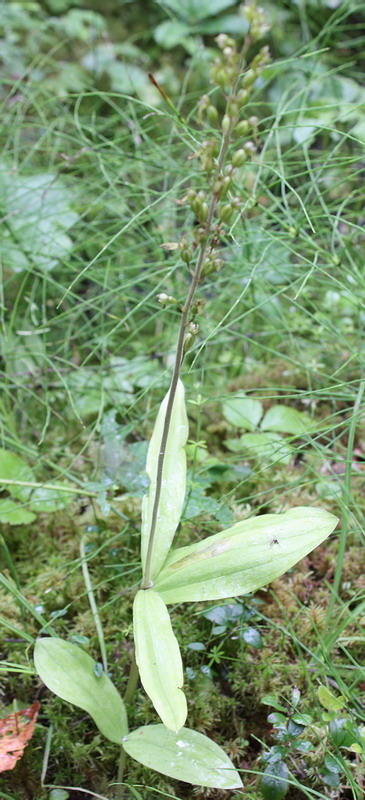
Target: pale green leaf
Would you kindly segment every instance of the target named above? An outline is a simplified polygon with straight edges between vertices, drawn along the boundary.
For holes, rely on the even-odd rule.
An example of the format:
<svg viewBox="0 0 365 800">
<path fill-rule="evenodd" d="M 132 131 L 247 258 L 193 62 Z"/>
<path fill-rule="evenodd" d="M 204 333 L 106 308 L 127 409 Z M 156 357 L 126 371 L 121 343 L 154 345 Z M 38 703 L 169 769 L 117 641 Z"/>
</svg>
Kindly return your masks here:
<svg viewBox="0 0 365 800">
<path fill-rule="evenodd" d="M 242 434 L 238 439 L 230 439 L 226 441 L 227 447 L 234 452 L 243 452 L 247 458 L 255 460 L 261 460 L 284 463 L 285 464 L 289 463 L 293 453 L 293 449 L 278 433 L 272 433 L 257 432 L 253 433 Z"/>
<path fill-rule="evenodd" d="M 189 34 L 190 30 L 189 26 L 179 21 L 167 20 L 157 26 L 154 32 L 154 37 L 157 43 L 166 49 L 172 48 L 181 43 L 181 39 Z"/>
<path fill-rule="evenodd" d="M 249 24 L 246 18 L 237 14 L 225 14 L 225 15 L 205 20 L 198 24 L 198 31 L 203 34 L 214 35 L 221 33 L 226 33 L 238 36 L 243 36 L 247 34 L 249 28 Z"/>
<path fill-rule="evenodd" d="M 258 424 L 261 418 L 263 411 L 262 404 L 257 400 L 245 396 L 241 391 L 228 399 L 223 405 L 223 413 L 226 420 L 231 424 L 237 427 L 247 430 L 253 430 Z"/>
<path fill-rule="evenodd" d="M 199 20 L 214 16 L 223 10 L 235 4 L 237 0 L 184 0 L 184 3 L 179 0 L 159 0 L 161 5 L 169 8 L 176 13 L 177 16 L 194 24 Z"/>
<path fill-rule="evenodd" d="M 165 604 L 158 594 L 151 589 L 138 591 L 135 597 L 133 611 L 134 631 L 136 658 L 142 684 L 162 721 L 166 727 L 176 732 L 184 725 L 187 714 L 186 698 L 182 691 L 183 679 L 183 669 L 181 656 L 178 643 L 172 629 L 170 617 Z"/>
<path fill-rule="evenodd" d="M 180 519 L 185 498 L 186 478 L 186 456 L 184 447 L 188 436 L 188 423 L 185 405 L 183 383 L 179 380 L 177 386 L 166 447 L 156 530 L 153 546 L 151 565 L 151 576 L 152 580 L 158 574 L 165 560 Z M 143 498 L 142 511 L 142 564 L 145 569 L 150 530 L 155 496 L 158 461 L 169 393 L 168 391 L 161 405 L 157 416 L 148 451 L 146 469 L 150 482 L 149 493 Z"/>
<path fill-rule="evenodd" d="M 141 727 L 127 736 L 123 742 L 123 746 L 126 752 L 133 758 L 144 765 L 172 778 L 197 785 L 223 789 L 242 788 L 242 783 L 240 777 L 226 753 L 211 739 L 196 731 L 184 727 L 179 733 L 173 733 L 161 724 Z"/>
<path fill-rule="evenodd" d="M 29 511 L 8 497 L 0 500 L 0 522 L 15 525 L 26 524 L 31 522 L 36 519 L 35 514 Z"/>
<path fill-rule="evenodd" d="M 345 701 L 342 695 L 337 697 L 333 694 L 330 691 L 326 686 L 320 685 L 317 692 L 319 701 L 324 708 L 328 711 L 332 712 L 336 712 L 340 710 L 345 705 Z"/>
<path fill-rule="evenodd" d="M 71 207 L 73 196 L 71 191 L 55 173 L 41 173 L 30 175 L 20 175 L 4 163 L 0 167 L 0 190 L 3 189 L 4 197 L 4 210 L 8 215 L 7 228 L 0 247 L 6 257 L 7 266 L 17 272 L 36 264 L 38 269 L 50 270 L 57 264 L 58 260 L 67 256 L 72 247 L 72 241 L 66 232 L 78 221 L 78 215 Z"/>
<path fill-rule="evenodd" d="M 293 408 L 282 405 L 273 405 L 267 412 L 261 424 L 262 431 L 275 431 L 280 433 L 284 433 L 296 435 L 301 435 L 315 428 L 316 424 L 308 415 Z"/>
<path fill-rule="evenodd" d="M 67 493 L 43 486 L 35 489 L 32 494 L 30 502 L 30 508 L 36 512 L 50 512 L 50 513 L 63 508 L 71 501 L 73 495 L 68 495 Z M 67 487 L 71 485 L 62 481 L 59 485 Z"/>
<path fill-rule="evenodd" d="M 0 448 L 0 478 L 3 480 L 7 479 L 15 481 L 34 482 L 35 478 L 33 471 L 21 457 L 12 451 Z M 28 499 L 32 491 L 31 487 L 1 484 L 0 491 L 6 490 L 14 497 L 24 502 Z"/>
<path fill-rule="evenodd" d="M 64 700 L 84 710 L 91 716 L 101 733 L 109 740 L 120 744 L 128 731 L 126 712 L 123 701 L 109 677 L 103 672 L 100 677 L 96 676 L 94 670 L 95 662 L 91 657 L 77 646 L 61 639 L 51 638 L 41 638 L 36 641 L 34 653 L 35 667 L 41 679 L 52 692 Z"/>
<path fill-rule="evenodd" d="M 308 507 L 296 507 L 282 514 L 268 514 L 245 520 L 222 532 L 209 537 L 196 544 L 172 551 L 153 586 L 167 603 L 213 600 L 245 594 L 255 591 L 277 578 L 322 542 L 334 529 L 338 521 L 336 517 L 325 510 Z"/>
</svg>

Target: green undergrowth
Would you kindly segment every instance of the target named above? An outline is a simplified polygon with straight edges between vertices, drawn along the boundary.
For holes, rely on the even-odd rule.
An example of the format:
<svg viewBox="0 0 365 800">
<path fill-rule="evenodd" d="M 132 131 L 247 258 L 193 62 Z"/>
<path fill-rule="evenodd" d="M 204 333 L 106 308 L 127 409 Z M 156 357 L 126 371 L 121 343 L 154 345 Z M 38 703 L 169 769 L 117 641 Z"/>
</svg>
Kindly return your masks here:
<svg viewBox="0 0 365 800">
<path fill-rule="evenodd" d="M 143 468 L 156 411 L 168 384 L 179 320 L 176 304 L 162 308 L 155 297 L 162 291 L 183 301 L 189 282 L 188 268 L 165 243 L 176 242 L 193 227 L 193 214 L 180 202 L 191 184 L 203 190 L 206 182 L 195 155 L 210 126 L 200 129 L 194 118 L 215 51 L 214 36 L 192 27 L 184 46 L 162 46 L 123 3 L 127 18 L 114 29 L 115 3 L 95 10 L 96 18 L 67 19 L 70 3 L 38 4 L 9 3 L 2 105 L 0 199 L 4 228 L 1 250 L 0 357 L 1 361 L 0 450 L 0 559 L 4 579 L 0 588 L 2 717 L 39 699 L 41 710 L 35 733 L 15 769 L 0 775 L 0 795 L 15 800 L 48 800 L 51 786 L 79 787 L 70 800 L 84 800 L 82 789 L 112 798 L 119 748 L 104 741 L 87 715 L 53 697 L 32 672 L 32 639 L 51 626 L 58 635 L 79 644 L 100 663 L 99 642 L 82 572 L 81 537 L 103 630 L 110 672 L 119 691 L 126 688 L 132 649 L 131 603 L 141 577 L 138 566 L 141 499 L 149 484 Z M 284 747 L 278 762 L 289 769 L 289 800 L 307 798 L 360 799 L 364 783 L 364 753 L 332 734 L 342 718 L 358 730 L 364 725 L 364 519 L 365 411 L 363 402 L 365 297 L 363 207 L 364 90 L 359 76 L 363 67 L 360 3 L 322 3 L 295 11 L 292 4 L 264 4 L 273 26 L 268 38 L 274 57 L 252 94 L 246 116 L 258 116 L 257 155 L 238 173 L 233 191 L 244 204 L 223 241 L 224 267 L 205 279 L 199 295 L 206 307 L 199 317 L 200 331 L 184 365 L 190 433 L 188 448 L 188 491 L 177 543 L 182 546 L 252 514 L 280 511 L 298 505 L 318 505 L 340 516 L 341 526 L 332 538 L 268 588 L 236 601 L 175 607 L 174 626 L 183 651 L 190 726 L 222 744 L 240 772 L 248 799 L 281 800 L 283 772 L 265 796 L 260 781 L 275 746 Z M 172 781 L 133 762 L 128 770 L 128 797 L 220 798 L 229 794 Z M 141 689 L 130 711 L 131 728 L 157 721 L 151 704 Z M 144 76 L 151 68 L 178 105 L 183 121 L 166 108 Z M 297 712 L 311 717 L 298 733 L 271 717 L 275 712 L 291 720 Z M 325 707 L 317 692 L 322 685 L 341 698 L 339 709 Z M 160 4 L 147 4 L 151 29 L 167 19 Z M 92 57 L 104 58 L 103 67 L 90 68 Z M 307 751 L 295 748 L 301 739 L 310 743 Z"/>
</svg>

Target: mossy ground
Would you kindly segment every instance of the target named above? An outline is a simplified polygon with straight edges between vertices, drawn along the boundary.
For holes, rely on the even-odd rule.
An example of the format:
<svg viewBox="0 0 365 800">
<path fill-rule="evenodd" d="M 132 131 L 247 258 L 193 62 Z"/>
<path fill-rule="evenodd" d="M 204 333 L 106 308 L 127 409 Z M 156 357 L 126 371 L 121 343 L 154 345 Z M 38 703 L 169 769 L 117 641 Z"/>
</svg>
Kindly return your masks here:
<svg viewBox="0 0 365 800">
<path fill-rule="evenodd" d="M 207 606 L 195 604 L 174 609 L 172 622 L 183 651 L 190 727 L 205 733 L 223 746 L 238 767 L 244 770 L 246 792 L 252 797 L 260 797 L 257 787 L 263 747 L 274 744 L 273 729 L 267 721 L 268 708 L 260 702 L 267 693 L 289 702 L 294 686 L 301 691 L 300 711 L 314 715 L 312 738 L 315 748 L 309 759 L 292 761 L 291 768 L 300 784 L 324 794 L 318 767 L 326 750 L 325 729 L 315 689 L 319 683 L 328 681 L 339 689 L 350 680 L 355 707 L 361 700 L 363 681 L 363 644 L 357 617 L 348 620 L 341 636 L 330 648 L 324 643 L 328 634 L 328 607 L 338 548 L 337 537 L 333 537 L 280 579 L 244 602 L 255 612 L 254 623 L 262 635 L 262 649 L 247 645 L 240 636 L 243 620 L 236 621 L 222 634 L 212 634 L 212 623 L 202 616 Z M 138 560 L 140 499 L 122 493 L 114 502 L 115 510 L 103 515 L 100 505 L 87 498 L 75 500 L 61 513 L 42 515 L 29 528 L 15 527 L 4 531 L 6 539 L 11 535 L 11 554 L 24 597 L 54 623 L 57 633 L 64 638 L 79 636 L 88 637 L 84 646 L 96 660 L 100 660 L 97 637 L 80 566 L 80 537 L 87 532 L 87 554 L 90 574 L 104 631 L 109 666 L 114 682 L 121 693 L 125 690 L 132 652 L 131 597 L 125 589 L 139 582 Z M 86 714 L 53 697 L 36 677 L 12 675 L 2 679 L 4 706 L 15 698 L 26 705 L 39 698 L 42 706 L 36 733 L 27 748 L 25 756 L 3 784 L 18 799 L 48 796 L 39 786 L 47 729 L 53 728 L 46 782 L 53 785 L 79 786 L 108 796 L 110 779 L 115 776 L 119 747 L 104 741 Z M 250 493 L 260 497 L 269 493 L 264 510 L 276 510 L 280 486 L 298 477 L 312 454 L 309 446 L 297 465 L 270 467 L 249 478 Z M 142 797 L 154 796 L 153 789 L 182 798 L 221 796 L 217 790 L 192 789 L 186 784 L 178 784 L 129 761 L 128 780 L 132 785 L 151 787 Z M 342 570 L 342 602 L 348 615 L 364 587 L 364 549 L 351 533 Z M 157 720 L 151 704 L 140 689 L 129 711 L 131 729 Z M 1 615 L 17 626 L 25 623 L 27 632 L 36 637 L 39 627 L 2 592 Z M 15 663 L 31 663 L 31 648 L 10 635 L 3 638 L 4 657 Z M 179 535 L 181 544 L 200 534 L 201 530 L 218 528 L 209 514 L 201 515 L 198 522 L 187 520 Z M 221 440 L 222 430 L 208 433 L 206 447 L 221 461 L 228 459 Z M 319 504 L 318 494 L 304 486 L 295 492 L 295 504 Z M 223 420 L 220 411 L 207 410 L 211 429 Z M 363 479 L 361 469 L 354 477 L 354 496 L 359 498 Z M 348 756 L 348 770 L 361 776 L 355 755 Z M 230 502 L 237 518 L 242 514 L 243 498 Z M 303 797 L 301 789 L 290 788 L 290 798 Z M 201 642 L 205 650 L 190 649 L 189 644 Z M 333 499 L 320 502 L 334 511 Z M 281 363 L 270 366 L 277 378 Z M 228 388 L 242 388 L 242 380 Z M 344 789 L 340 797 L 352 796 Z"/>
</svg>

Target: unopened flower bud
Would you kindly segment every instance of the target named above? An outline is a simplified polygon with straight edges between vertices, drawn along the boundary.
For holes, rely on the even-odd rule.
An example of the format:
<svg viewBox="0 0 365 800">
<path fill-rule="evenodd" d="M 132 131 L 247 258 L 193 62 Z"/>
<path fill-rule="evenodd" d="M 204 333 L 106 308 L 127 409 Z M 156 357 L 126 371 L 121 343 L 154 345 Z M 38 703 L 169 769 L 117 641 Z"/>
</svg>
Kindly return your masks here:
<svg viewBox="0 0 365 800">
<path fill-rule="evenodd" d="M 216 123 L 218 118 L 218 112 L 215 106 L 211 105 L 209 105 L 207 109 L 206 114 L 207 118 L 212 125 Z"/>
<path fill-rule="evenodd" d="M 234 152 L 232 159 L 232 163 L 234 167 L 239 167 L 243 165 L 247 160 L 248 156 L 245 150 L 244 149 L 240 149 Z"/>
<path fill-rule="evenodd" d="M 255 153 L 257 148 L 253 141 L 249 141 L 245 143 L 243 147 L 247 154 L 253 154 Z"/>
<path fill-rule="evenodd" d="M 181 259 L 186 263 L 190 263 L 192 256 L 192 255 L 191 251 L 187 248 L 186 247 L 182 249 L 180 255 L 181 255 Z"/>
<path fill-rule="evenodd" d="M 195 197 L 192 201 L 190 205 L 191 205 L 191 209 L 196 216 L 199 217 L 201 209 L 202 202 L 201 201 L 198 197 Z"/>
<path fill-rule="evenodd" d="M 208 238 L 208 233 L 205 227 L 199 227 L 195 230 L 194 235 L 194 240 L 196 245 L 200 245 L 206 242 Z"/>
<path fill-rule="evenodd" d="M 254 83 L 257 77 L 257 73 L 251 68 L 247 70 L 247 71 L 243 77 L 242 81 L 242 85 L 244 88 L 249 87 Z"/>
<path fill-rule="evenodd" d="M 241 120 L 235 127 L 234 131 L 235 135 L 239 137 L 247 135 L 250 129 L 250 126 L 247 120 Z"/>
<path fill-rule="evenodd" d="M 233 208 L 231 204 L 227 203 L 219 209 L 219 219 L 223 222 L 228 222 L 230 219 L 233 213 Z"/>
<path fill-rule="evenodd" d="M 232 118 L 237 117 L 239 113 L 240 107 L 236 99 L 232 99 L 229 103 L 228 110 L 229 110 L 229 114 Z"/>
<path fill-rule="evenodd" d="M 220 197 L 224 197 L 227 193 L 231 183 L 231 178 L 228 174 L 222 179 L 221 184 Z"/>
<path fill-rule="evenodd" d="M 189 325 L 189 332 L 194 336 L 196 336 L 199 330 L 199 326 L 198 324 L 194 322 L 190 322 Z"/>
<path fill-rule="evenodd" d="M 256 128 L 258 126 L 259 122 L 259 118 L 256 116 L 251 116 L 248 121 L 250 125 L 252 128 Z"/>
<path fill-rule="evenodd" d="M 183 345 L 183 353 L 185 354 L 191 347 L 194 342 L 195 338 L 193 334 L 189 333 L 185 337 Z"/>
<path fill-rule="evenodd" d="M 169 303 L 177 304 L 177 299 L 172 296 L 168 295 L 165 293 L 161 293 L 157 295 L 157 301 L 163 305 L 164 307 Z"/>
<path fill-rule="evenodd" d="M 193 305 L 191 309 L 191 313 L 194 318 L 197 314 L 198 314 L 202 313 L 204 309 L 205 305 L 205 301 L 203 299 L 199 298 L 198 298 Z"/>
<path fill-rule="evenodd" d="M 226 133 L 229 128 L 231 123 L 231 119 L 229 115 L 227 114 L 225 114 L 222 120 L 222 129 L 223 133 Z"/>
<path fill-rule="evenodd" d="M 247 89 L 241 89 L 237 94 L 236 100 L 239 107 L 240 108 L 242 108 L 247 102 L 250 96 L 249 90 L 248 92 Z"/>
<path fill-rule="evenodd" d="M 229 81 L 229 78 L 226 70 L 222 68 L 219 68 L 215 73 L 214 77 L 216 84 L 222 88 L 226 86 Z"/>
<path fill-rule="evenodd" d="M 203 222 L 205 222 L 207 220 L 209 212 L 209 207 L 207 203 L 205 202 L 204 201 L 201 205 L 200 213 L 199 215 L 199 219 Z"/>
<path fill-rule="evenodd" d="M 215 40 L 217 44 L 220 49 L 224 49 L 224 48 L 232 45 L 232 40 L 227 34 L 223 33 L 222 33 L 217 36 Z"/>
</svg>

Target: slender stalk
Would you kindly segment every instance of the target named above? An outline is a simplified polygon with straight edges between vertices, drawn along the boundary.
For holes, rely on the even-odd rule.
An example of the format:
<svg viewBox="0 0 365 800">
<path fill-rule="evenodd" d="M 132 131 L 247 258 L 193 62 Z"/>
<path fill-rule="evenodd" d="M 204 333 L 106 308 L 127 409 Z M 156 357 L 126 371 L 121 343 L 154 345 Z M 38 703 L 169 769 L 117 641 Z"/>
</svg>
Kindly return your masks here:
<svg viewBox="0 0 365 800">
<path fill-rule="evenodd" d="M 157 465 L 155 494 L 152 512 L 144 575 L 141 585 L 141 589 L 149 589 L 152 584 L 151 566 L 154 540 L 156 533 L 158 514 L 163 482 L 163 473 L 167 444 L 176 392 L 184 356 L 184 343 L 186 329 L 196 290 L 200 282 L 207 253 L 211 247 L 213 235 L 215 231 L 213 222 L 218 202 L 220 197 L 219 193 L 212 192 L 205 227 L 205 236 L 201 243 L 195 267 L 186 300 L 182 308 L 173 369 Z M 221 146 L 214 173 L 212 184 L 213 187 L 216 181 L 221 174 L 229 146 L 231 133 L 237 121 L 233 116 L 223 134 Z M 139 675 L 138 667 L 134 655 L 124 699 L 126 703 L 131 702 L 138 683 Z M 126 753 L 122 746 L 118 768 L 118 797 L 123 797 L 123 790 L 122 785 L 126 762 Z M 231 91 L 230 97 L 236 91 L 239 80 L 245 53 L 250 42 L 247 38 L 245 45 L 241 53 L 237 76 Z"/>
<path fill-rule="evenodd" d="M 41 774 L 41 786 L 44 786 L 44 783 L 48 767 L 49 758 L 51 747 L 52 738 L 53 732 L 53 725 L 51 724 L 48 729 L 47 733 L 46 742 L 43 759 Z"/>
<path fill-rule="evenodd" d="M 71 487 L 39 482 L 33 482 L 17 480 L 5 479 L 0 479 L 0 485 L 5 485 L 29 487 L 34 489 L 38 488 L 42 488 L 71 494 L 75 494 L 88 496 L 93 497 L 97 497 L 97 493 L 85 490 L 81 487 L 78 489 Z"/>
<path fill-rule="evenodd" d="M 116 790 L 116 795 L 118 799 L 123 798 L 124 794 L 125 794 L 124 789 L 123 780 L 127 758 L 127 754 L 122 745 L 120 752 L 120 755 L 118 765 L 117 783 Z"/>
<path fill-rule="evenodd" d="M 93 791 L 85 789 L 82 787 L 77 787 L 62 785 L 47 784 L 44 788 L 51 789 L 64 789 L 62 790 L 70 791 L 87 794 L 100 800 L 110 800 L 110 799 Z M 8 798 L 8 796 L 0 794 L 0 798 L 2 796 Z M 9 798 L 9 800 L 14 800 L 14 798 Z"/>
<path fill-rule="evenodd" d="M 346 548 L 350 509 L 351 497 L 351 488 L 352 460 L 358 412 L 365 389 L 365 383 L 363 380 L 360 384 L 354 406 L 349 429 L 346 459 L 346 466 L 342 500 L 343 505 L 341 519 L 341 529 L 333 587 L 328 612 L 328 620 L 332 617 L 336 600 L 338 596 Z"/>
<path fill-rule="evenodd" d="M 218 194 L 213 193 L 210 202 L 206 226 L 206 236 L 201 244 L 194 272 L 187 297 L 182 309 L 173 372 L 170 387 L 156 473 L 156 487 L 153 507 L 144 575 L 141 588 L 146 589 L 151 586 L 151 564 L 154 541 L 156 530 L 163 479 L 163 470 L 166 452 L 166 446 L 170 428 L 172 411 L 184 355 L 184 338 L 195 293 L 200 281 L 207 251 L 210 246 L 213 233 L 213 220 L 219 198 Z M 236 119 L 232 118 L 223 135 L 221 147 L 215 171 L 215 176 L 213 180 L 213 186 L 216 179 L 220 174 L 225 161 L 233 127 L 236 123 Z M 247 41 L 241 54 L 240 65 L 238 69 L 238 75 L 233 87 L 231 94 L 235 92 L 238 82 L 244 57 L 248 44 Z"/>
<path fill-rule="evenodd" d="M 81 565 L 88 598 L 94 621 L 98 637 L 104 672 L 108 673 L 108 668 L 106 650 L 104 635 L 99 613 L 94 594 L 89 573 L 86 556 L 85 547 L 86 535 L 84 535 L 81 540 L 80 545 Z"/>
<path fill-rule="evenodd" d="M 132 660 L 129 677 L 124 697 L 124 702 L 127 704 L 131 702 L 135 691 L 137 687 L 139 679 L 139 672 L 135 657 L 135 654 Z"/>
</svg>

